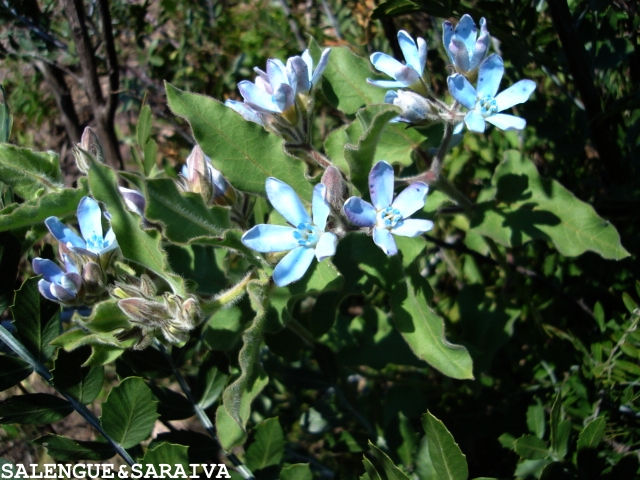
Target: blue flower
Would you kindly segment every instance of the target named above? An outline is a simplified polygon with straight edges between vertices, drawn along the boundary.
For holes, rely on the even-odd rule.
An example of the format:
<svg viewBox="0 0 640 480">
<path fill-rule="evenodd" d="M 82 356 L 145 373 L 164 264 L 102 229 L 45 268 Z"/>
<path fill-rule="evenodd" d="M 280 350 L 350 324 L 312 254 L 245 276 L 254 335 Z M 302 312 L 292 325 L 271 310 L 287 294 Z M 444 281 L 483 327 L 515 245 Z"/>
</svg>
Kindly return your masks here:
<svg viewBox="0 0 640 480">
<path fill-rule="evenodd" d="M 82 286 L 82 278 L 77 268 L 68 255 L 62 255 L 66 271 L 62 270 L 57 264 L 47 259 L 35 258 L 32 263 L 34 271 L 37 275 L 42 275 L 44 279 L 40 279 L 38 283 L 38 288 L 41 294 L 49 300 L 65 304 L 73 304 L 77 298 L 79 292 Z"/>
<path fill-rule="evenodd" d="M 427 45 L 424 39 L 419 37 L 416 43 L 410 35 L 405 31 L 402 30 L 398 32 L 398 40 L 406 62 L 406 65 L 387 54 L 379 52 L 373 53 L 370 58 L 372 64 L 378 70 L 393 78 L 395 81 L 385 80 L 377 80 L 367 79 L 368 83 L 375 86 L 385 88 L 393 88 L 410 87 L 422 90 L 422 76 L 426 65 L 427 49 Z"/>
<path fill-rule="evenodd" d="M 486 21 L 483 17 L 480 21 L 480 36 L 478 36 L 478 29 L 472 18 L 466 13 L 460 20 L 455 29 L 450 21 L 443 22 L 443 43 L 449 57 L 457 72 L 465 75 L 477 69 L 481 63 L 486 57 L 488 52 L 490 41 L 490 35 L 487 29 Z"/>
<path fill-rule="evenodd" d="M 307 49 L 301 56 L 295 56 L 288 59 L 286 65 L 278 59 L 268 59 L 266 72 L 256 67 L 254 71 L 259 75 L 254 82 L 244 80 L 237 85 L 244 100 L 244 106 L 239 102 L 229 100 L 224 103 L 242 115 L 246 119 L 264 125 L 263 113 L 268 112 L 280 114 L 291 114 L 290 111 L 295 104 L 297 95 L 307 95 L 318 82 L 327 64 L 330 49 L 325 49 L 317 66 L 314 71 L 312 59 Z"/>
<path fill-rule="evenodd" d="M 394 171 L 390 164 L 384 161 L 379 161 L 372 169 L 369 175 L 369 187 L 372 204 L 354 196 L 348 199 L 344 206 L 344 213 L 351 222 L 360 227 L 373 227 L 373 241 L 388 255 L 396 255 L 397 247 L 392 235 L 414 237 L 433 229 L 433 222 L 421 219 L 410 219 L 409 217 L 424 206 L 429 187 L 421 182 L 414 183 L 405 188 L 394 200 Z"/>
<path fill-rule="evenodd" d="M 484 132 L 486 126 L 485 121 L 490 123 L 503 130 L 522 130 L 526 125 L 526 121 L 519 117 L 499 113 L 508 108 L 527 101 L 537 86 L 532 80 L 521 80 L 502 92 L 496 95 L 504 70 L 503 60 L 496 54 L 492 54 L 480 65 L 477 86 L 475 90 L 467 79 L 458 73 L 448 77 L 448 84 L 449 90 L 454 99 L 470 110 L 463 119 L 469 130 L 477 132 Z"/>
<path fill-rule="evenodd" d="M 312 202 L 312 219 L 308 214 L 300 200 L 292 188 L 284 182 L 271 177 L 266 180 L 265 188 L 268 198 L 273 206 L 285 219 L 291 226 L 261 224 L 253 227 L 243 235 L 242 242 L 247 246 L 262 253 L 279 252 L 290 250 L 280 261 L 274 270 L 273 275 L 274 282 L 279 286 L 284 286 L 301 278 L 306 272 L 315 256 L 319 262 L 335 254 L 337 238 L 332 232 L 325 232 L 326 224 L 330 211 L 330 207 L 326 198 L 326 185 L 318 184 L 314 187 Z"/>
<path fill-rule="evenodd" d="M 102 214 L 98 203 L 93 199 L 89 197 L 83 197 L 78 206 L 77 212 L 77 216 L 82 238 L 55 217 L 48 217 L 45 221 L 46 226 L 54 237 L 68 248 L 71 252 L 89 257 L 94 259 L 111 251 L 118 247 L 117 241 L 112 229 L 109 229 L 107 233 L 103 237 L 102 218 Z"/>
</svg>

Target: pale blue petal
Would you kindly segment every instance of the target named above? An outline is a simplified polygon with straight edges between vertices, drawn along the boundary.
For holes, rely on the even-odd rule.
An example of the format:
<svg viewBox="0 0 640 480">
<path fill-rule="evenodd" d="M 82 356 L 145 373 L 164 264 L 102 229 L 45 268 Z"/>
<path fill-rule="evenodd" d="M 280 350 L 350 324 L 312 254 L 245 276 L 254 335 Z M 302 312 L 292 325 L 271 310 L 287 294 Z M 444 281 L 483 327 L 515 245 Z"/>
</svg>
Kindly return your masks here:
<svg viewBox="0 0 640 480">
<path fill-rule="evenodd" d="M 294 228 L 288 226 L 276 225 L 260 224 L 253 227 L 243 234 L 241 241 L 250 248 L 259 252 L 266 253 L 285 251 L 290 250 L 299 246 L 297 239 L 293 236 Z"/>
<path fill-rule="evenodd" d="M 251 82 L 245 80 L 238 83 L 238 90 L 247 103 L 249 103 L 253 106 L 272 112 L 283 113 L 271 95 Z"/>
<path fill-rule="evenodd" d="M 371 62 L 376 69 L 395 79 L 396 79 L 402 70 L 408 68 L 400 62 L 394 58 L 384 53 L 378 52 L 374 52 L 370 58 Z"/>
<path fill-rule="evenodd" d="M 66 302 L 73 300 L 76 296 L 75 292 L 73 293 L 68 291 L 60 285 L 52 283 L 50 286 L 51 293 L 61 301 Z"/>
<path fill-rule="evenodd" d="M 289 223 L 295 227 L 302 223 L 311 223 L 311 219 L 298 196 L 290 186 L 283 182 L 270 176 L 266 181 L 265 188 L 267 196 L 273 206 Z"/>
<path fill-rule="evenodd" d="M 448 55 L 452 63 L 455 63 L 453 57 L 450 52 L 449 48 L 451 40 L 454 34 L 454 29 L 453 24 L 449 21 L 444 21 L 442 26 L 443 30 L 443 44 Z"/>
<path fill-rule="evenodd" d="M 410 86 L 415 84 L 420 81 L 422 75 L 411 67 L 405 66 L 400 70 L 399 70 L 395 76 L 396 80 L 402 83 L 406 86 Z"/>
<path fill-rule="evenodd" d="M 475 132 L 483 133 L 486 127 L 485 122 L 485 118 L 478 113 L 474 111 L 469 111 L 465 116 L 464 121 L 468 129 Z"/>
<path fill-rule="evenodd" d="M 103 238 L 102 219 L 102 213 L 98 203 L 93 199 L 89 197 L 83 197 L 78 205 L 77 216 L 80 230 L 84 239 L 87 240 L 94 238 Z"/>
<path fill-rule="evenodd" d="M 311 80 L 312 87 L 316 87 L 328 63 L 329 55 L 332 49 L 328 48 L 322 52 L 321 57 L 317 66 L 313 73 Z"/>
<path fill-rule="evenodd" d="M 468 109 L 471 110 L 475 107 L 477 98 L 476 90 L 472 86 L 465 77 L 459 74 L 453 74 L 447 78 L 447 82 L 450 94 L 452 95 L 455 100 Z"/>
<path fill-rule="evenodd" d="M 414 213 L 424 207 L 429 187 L 424 183 L 420 182 L 416 182 L 405 188 L 395 199 L 392 204 L 395 209 L 399 210 L 405 220 Z"/>
<path fill-rule="evenodd" d="M 290 84 L 291 79 L 289 77 L 285 64 L 281 60 L 277 59 L 269 59 L 267 62 L 267 68 L 266 72 L 269 80 L 270 85 L 275 88 L 278 84 Z"/>
<path fill-rule="evenodd" d="M 279 85 L 275 88 L 273 96 L 273 100 L 277 106 L 279 111 L 283 112 L 293 105 L 295 101 L 295 93 L 293 87 L 284 83 Z"/>
<path fill-rule="evenodd" d="M 53 294 L 51 290 L 52 290 L 52 283 L 47 281 L 43 279 L 42 279 L 38 281 L 38 289 L 42 296 L 52 301 L 58 301 L 58 300 Z"/>
<path fill-rule="evenodd" d="M 380 247 L 386 255 L 395 255 L 397 252 L 397 246 L 390 231 L 386 229 L 382 228 L 374 227 L 373 232 L 373 237 L 374 243 Z"/>
<path fill-rule="evenodd" d="M 466 45 L 461 39 L 455 37 L 452 38 L 450 43 L 449 48 L 450 53 L 453 58 L 454 65 L 461 71 L 466 72 L 470 69 L 470 63 L 469 52 Z"/>
<path fill-rule="evenodd" d="M 417 41 L 418 49 L 419 65 L 418 74 L 423 75 L 426 64 L 427 54 L 427 45 L 426 41 L 422 38 L 418 37 Z"/>
<path fill-rule="evenodd" d="M 403 82 L 394 81 L 390 80 L 379 80 L 371 79 L 367 78 L 367 83 L 374 86 L 382 88 L 400 88 L 406 86 Z"/>
<path fill-rule="evenodd" d="M 294 249 L 285 256 L 278 264 L 274 270 L 273 275 L 273 279 L 276 285 L 282 287 L 298 280 L 306 273 L 315 255 L 314 249 L 300 246 Z"/>
<path fill-rule="evenodd" d="M 66 275 L 61 278 L 59 283 L 61 287 L 75 297 L 81 285 L 81 277 L 77 274 L 72 274 L 70 275 Z"/>
<path fill-rule="evenodd" d="M 369 173 L 368 182 L 370 194 L 373 206 L 378 210 L 383 209 L 391 205 L 393 199 L 394 187 L 394 171 L 392 166 L 388 163 L 384 161 L 377 162 Z"/>
<path fill-rule="evenodd" d="M 102 254 L 107 252 L 113 250 L 118 247 L 117 239 L 116 238 L 115 234 L 111 228 L 110 228 L 104 238 L 104 248 L 98 253 Z"/>
<path fill-rule="evenodd" d="M 323 184 L 318 184 L 314 187 L 312 201 L 312 212 L 313 224 L 317 226 L 320 230 L 324 231 L 326 226 L 326 222 L 330 212 L 330 206 L 326 198 L 326 186 Z"/>
<path fill-rule="evenodd" d="M 429 231 L 433 228 L 433 222 L 429 220 L 419 219 L 405 219 L 401 225 L 399 225 L 391 230 L 392 234 L 408 237 L 414 237 L 422 234 Z"/>
<path fill-rule="evenodd" d="M 476 41 L 475 46 L 469 68 L 471 71 L 478 67 L 480 63 L 484 60 L 488 52 L 490 41 L 490 35 L 487 29 L 486 21 L 483 17 L 480 21 L 481 33 Z"/>
<path fill-rule="evenodd" d="M 296 93 L 301 93 L 303 94 L 308 93 L 311 87 L 309 67 L 303 58 L 299 56 L 288 58 L 287 65 L 287 71 L 292 72 L 291 76 L 295 79 L 293 85 Z"/>
<path fill-rule="evenodd" d="M 467 51 L 471 53 L 474 49 L 477 36 L 477 28 L 475 23 L 470 15 L 464 14 L 457 25 L 455 29 L 455 37 L 462 41 Z"/>
<path fill-rule="evenodd" d="M 498 111 L 502 111 L 515 105 L 523 103 L 527 101 L 536 88 L 535 81 L 524 79 L 526 80 L 521 80 L 498 94 L 495 98 L 496 104 Z"/>
<path fill-rule="evenodd" d="M 72 246 L 82 248 L 86 245 L 85 241 L 68 227 L 61 222 L 57 217 L 49 217 L 45 220 L 45 224 L 53 236 L 60 242 L 67 246 Z"/>
<path fill-rule="evenodd" d="M 69 255 L 65 254 L 62 254 L 62 259 L 64 263 L 66 272 L 71 273 L 78 273 L 78 269 L 77 267 Z"/>
<path fill-rule="evenodd" d="M 233 100 L 226 100 L 225 105 L 229 107 L 241 115 L 245 120 L 253 122 L 258 124 L 264 127 L 264 123 L 259 113 L 249 106 L 242 102 L 237 101 Z M 187 177 L 186 176 L 183 172 L 183 176 Z"/>
<path fill-rule="evenodd" d="M 505 131 L 516 130 L 523 130 L 526 126 L 526 120 L 522 118 L 510 115 L 504 114 L 496 114 L 486 118 L 486 121 Z"/>
<path fill-rule="evenodd" d="M 405 59 L 406 65 L 411 67 L 414 70 L 420 74 L 422 73 L 424 66 L 416 43 L 410 35 L 405 30 L 400 30 L 397 35 L 399 45 L 403 53 Z"/>
<path fill-rule="evenodd" d="M 318 261 L 321 261 L 325 259 L 334 255 L 335 253 L 338 240 L 335 234 L 328 232 L 324 232 L 320 237 L 316 245 L 315 250 L 315 255 Z"/>
<path fill-rule="evenodd" d="M 144 212 L 146 204 L 146 200 L 142 194 L 136 190 L 123 187 L 118 187 L 119 191 L 123 198 L 128 209 L 129 209 L 141 216 L 144 216 Z M 186 166 L 183 166 L 183 170 L 181 174 L 186 177 L 183 172 L 186 170 Z"/>
<path fill-rule="evenodd" d="M 355 196 L 348 199 L 345 203 L 343 208 L 345 215 L 352 224 L 363 227 L 373 227 L 376 223 L 376 210 L 371 204 Z"/>
<path fill-rule="evenodd" d="M 52 282 L 59 283 L 64 273 L 60 267 L 56 263 L 52 261 L 47 259 L 43 259 L 38 257 L 33 259 L 32 264 L 35 275 L 42 275 L 45 280 Z"/>
<path fill-rule="evenodd" d="M 499 88 L 500 82 L 504 73 L 504 66 L 502 58 L 498 55 L 494 53 L 488 57 L 480 66 L 479 69 L 477 85 L 477 97 L 481 99 L 488 97 L 493 98 L 496 94 Z"/>
<path fill-rule="evenodd" d="M 460 135 L 462 132 L 464 128 L 464 123 L 462 122 L 457 124 L 456 124 L 453 130 L 453 135 Z"/>
</svg>

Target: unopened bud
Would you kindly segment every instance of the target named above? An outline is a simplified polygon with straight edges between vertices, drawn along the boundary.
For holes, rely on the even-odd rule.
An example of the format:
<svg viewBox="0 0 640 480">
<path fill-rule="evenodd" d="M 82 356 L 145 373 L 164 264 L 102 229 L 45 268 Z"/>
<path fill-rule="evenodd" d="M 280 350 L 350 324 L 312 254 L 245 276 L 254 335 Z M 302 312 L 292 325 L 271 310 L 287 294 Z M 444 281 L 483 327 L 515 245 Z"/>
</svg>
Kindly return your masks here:
<svg viewBox="0 0 640 480">
<path fill-rule="evenodd" d="M 86 127 L 81 137 L 81 141 L 73 150 L 78 168 L 82 173 L 87 174 L 90 168 L 91 163 L 88 155 L 91 155 L 94 159 L 100 163 L 105 163 L 105 157 L 103 148 L 99 138 L 93 129 Z"/>
<path fill-rule="evenodd" d="M 186 160 L 186 164 L 182 169 L 181 174 L 184 178 L 182 186 L 184 190 L 196 193 L 200 193 L 206 203 L 227 204 L 231 204 L 235 202 L 235 193 L 221 173 L 214 168 L 209 157 L 205 155 L 200 146 L 196 145 Z"/>
<path fill-rule="evenodd" d="M 321 183 L 326 186 L 326 199 L 335 211 L 340 212 L 345 199 L 347 191 L 346 186 L 339 169 L 334 166 L 328 166 L 321 178 Z"/>
<path fill-rule="evenodd" d="M 403 109 L 398 120 L 410 123 L 420 123 L 427 119 L 433 117 L 435 113 L 433 105 L 424 97 L 414 92 L 402 90 L 396 91 L 388 91 L 385 97 L 385 103 L 392 104 Z"/>
</svg>

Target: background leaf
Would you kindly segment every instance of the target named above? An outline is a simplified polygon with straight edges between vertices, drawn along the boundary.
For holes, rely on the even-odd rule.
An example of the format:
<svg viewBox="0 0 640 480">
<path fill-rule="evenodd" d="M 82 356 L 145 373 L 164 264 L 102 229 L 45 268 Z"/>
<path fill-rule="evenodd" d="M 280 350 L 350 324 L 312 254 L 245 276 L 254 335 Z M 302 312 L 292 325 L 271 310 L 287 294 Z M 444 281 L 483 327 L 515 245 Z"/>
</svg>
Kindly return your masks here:
<svg viewBox="0 0 640 480">
<path fill-rule="evenodd" d="M 468 469 L 465 456 L 462 452 L 452 436 L 441 421 L 436 418 L 428 411 L 422 418 L 422 423 L 427 437 L 429 453 L 433 466 L 440 480 L 467 480 L 468 476 Z"/>
<path fill-rule="evenodd" d="M 31 200 L 43 193 L 62 190 L 63 186 L 63 179 L 59 166 L 57 154 L 50 152 L 37 152 L 30 149 L 7 144 L 0 144 L 0 181 L 12 187 L 17 194 L 26 200 Z"/>
<path fill-rule="evenodd" d="M 27 424 L 43 425 L 55 422 L 62 419 L 68 415 L 73 411 L 72 405 L 64 399 L 50 394 L 40 393 L 34 393 L 23 395 L 15 395 L 7 399 L 0 402 L 0 424 L 22 423 Z"/>
<path fill-rule="evenodd" d="M 264 420 L 256 426 L 254 440 L 249 446 L 246 452 L 245 459 L 246 465 L 253 471 L 261 470 L 267 467 L 279 464 L 283 456 L 285 443 L 283 432 L 277 417 Z"/>
</svg>

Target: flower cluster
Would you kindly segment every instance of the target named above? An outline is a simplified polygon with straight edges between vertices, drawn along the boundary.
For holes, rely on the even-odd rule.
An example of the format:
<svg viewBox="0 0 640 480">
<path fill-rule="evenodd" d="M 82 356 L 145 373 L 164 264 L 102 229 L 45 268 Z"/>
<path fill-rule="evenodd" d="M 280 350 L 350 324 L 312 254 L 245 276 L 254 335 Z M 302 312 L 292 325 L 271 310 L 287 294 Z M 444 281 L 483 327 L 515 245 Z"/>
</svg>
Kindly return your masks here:
<svg viewBox="0 0 640 480">
<path fill-rule="evenodd" d="M 83 197 L 77 208 L 77 215 L 81 236 L 65 225 L 56 217 L 50 217 L 45 220 L 45 224 L 54 238 L 59 242 L 59 256 L 64 266 L 64 270 L 51 260 L 39 258 L 35 258 L 32 263 L 35 273 L 43 276 L 38 285 L 41 294 L 47 298 L 65 305 L 91 305 L 103 297 L 106 292 L 105 276 L 112 254 L 118 246 L 115 236 L 111 228 L 103 235 L 102 219 L 103 215 L 97 202 L 89 197 Z"/>
<path fill-rule="evenodd" d="M 334 232 L 327 231 L 332 202 L 328 198 L 326 184 L 320 183 L 314 187 L 310 217 L 296 193 L 290 186 L 274 178 L 268 178 L 265 187 L 268 199 L 291 226 L 261 224 L 253 227 L 242 236 L 242 243 L 255 250 L 264 253 L 290 251 L 278 263 L 273 273 L 274 282 L 279 286 L 285 286 L 301 278 L 308 269 L 315 256 L 319 262 L 335 254 L 338 237 Z M 343 208 L 344 216 L 354 225 L 372 234 L 374 242 L 388 255 L 396 255 L 397 248 L 392 235 L 414 237 L 432 229 L 433 221 L 408 218 L 424 206 L 428 189 L 426 184 L 419 182 L 411 184 L 394 199 L 394 170 L 386 161 L 379 161 L 372 169 L 369 175 L 371 204 L 355 196 L 348 199 Z"/>
<path fill-rule="evenodd" d="M 256 67 L 254 69 L 258 76 L 254 82 L 242 81 L 237 85 L 245 103 L 227 99 L 225 104 L 242 115 L 246 120 L 256 123 L 281 136 L 290 143 L 301 145 L 309 142 L 309 117 L 312 105 L 312 89 L 317 86 L 328 61 L 330 49 L 324 49 L 317 66 L 313 69 L 313 60 L 307 49 L 301 55 L 289 58 L 285 65 L 280 59 L 268 59 L 266 72 Z"/>
<path fill-rule="evenodd" d="M 421 37 L 415 41 L 404 31 L 398 32 L 398 40 L 406 61 L 405 65 L 383 53 L 377 52 L 370 57 L 375 68 L 391 77 L 395 81 L 367 80 L 370 84 L 385 88 L 403 88 L 397 91 L 387 91 L 384 102 L 398 106 L 402 111 L 397 120 L 413 124 L 437 121 L 453 122 L 461 127 L 461 119 L 470 131 L 483 133 L 487 122 L 503 130 L 521 130 L 527 125 L 524 119 L 500 112 L 526 101 L 536 88 L 532 80 L 521 80 L 501 93 L 497 94 L 504 71 L 503 59 L 496 54 L 488 55 L 490 36 L 485 18 L 480 19 L 480 31 L 471 17 L 465 14 L 455 27 L 448 21 L 443 22 L 443 42 L 452 67 L 455 72 L 447 78 L 448 91 L 457 103 L 469 111 L 462 118 L 457 115 L 458 104 L 451 107 L 432 97 L 427 83 L 425 70 L 427 50 L 426 42 Z M 475 89 L 470 82 L 477 81 Z"/>
</svg>

